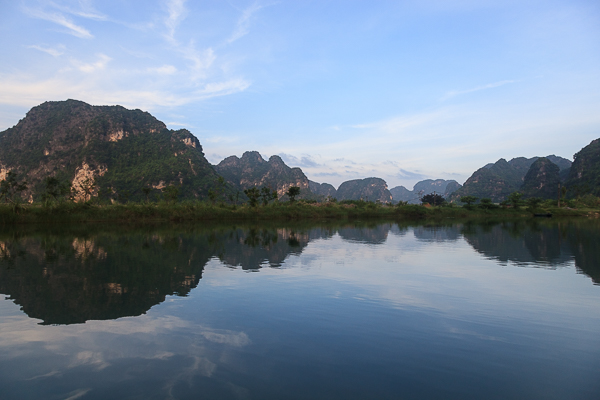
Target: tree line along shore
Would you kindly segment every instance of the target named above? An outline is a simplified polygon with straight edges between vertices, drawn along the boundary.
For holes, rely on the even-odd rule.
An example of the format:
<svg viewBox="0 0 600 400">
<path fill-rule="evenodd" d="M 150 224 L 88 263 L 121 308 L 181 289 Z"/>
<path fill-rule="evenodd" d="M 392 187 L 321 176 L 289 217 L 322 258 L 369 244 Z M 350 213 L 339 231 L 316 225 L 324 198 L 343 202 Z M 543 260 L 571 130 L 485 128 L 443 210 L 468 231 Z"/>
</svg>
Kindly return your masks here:
<svg viewBox="0 0 600 400">
<path fill-rule="evenodd" d="M 518 194 L 512 196 L 512 201 L 495 204 L 483 199 L 478 202 L 471 196 L 461 205 L 444 202 L 439 205 L 425 201 L 419 205 L 402 203 L 388 204 L 358 200 L 320 202 L 294 199 L 293 192 L 288 201 L 260 199 L 239 204 L 217 201 L 178 200 L 168 197 L 159 201 L 151 201 L 116 203 L 103 203 L 96 198 L 85 201 L 70 201 L 63 199 L 48 199 L 40 203 L 5 202 L 0 205 L 0 224 L 39 223 L 116 222 L 139 222 L 162 221 L 185 222 L 189 221 L 284 220 L 381 219 L 391 220 L 410 219 L 439 219 L 454 218 L 458 219 L 485 218 L 529 218 L 537 216 L 552 217 L 600 217 L 600 199 L 583 198 L 563 201 L 560 206 L 553 200 L 534 200 L 522 201 Z"/>
<path fill-rule="evenodd" d="M 301 189 L 296 186 L 289 187 L 283 197 L 278 197 L 278 193 L 267 186 L 244 189 L 241 201 L 239 191 L 236 196 L 226 191 L 224 179 L 220 177 L 214 189 L 209 190 L 208 200 L 181 200 L 178 186 L 170 185 L 162 188 L 160 197 L 150 197 L 148 189 L 143 200 L 132 201 L 127 198 L 117 200 L 94 194 L 94 182 L 90 180 L 83 181 L 77 189 L 65 182 L 49 176 L 44 181 L 44 189 L 39 201 L 25 201 L 21 194 L 27 187 L 26 182 L 18 179 L 11 171 L 0 183 L 0 224 L 23 223 L 51 223 L 119 221 L 195 221 L 236 220 L 304 220 L 341 219 L 389 219 L 494 218 L 570 216 L 591 216 L 596 217 L 600 215 L 600 198 L 590 194 L 567 199 L 563 191 L 556 200 L 545 200 L 536 196 L 523 200 L 523 193 L 513 192 L 503 201 L 497 204 L 488 198 L 480 198 L 471 195 L 460 197 L 458 203 L 447 202 L 443 196 L 433 192 L 421 197 L 420 204 L 411 204 L 401 201 L 395 204 L 360 200 L 338 200 L 329 196 L 323 201 L 300 199 Z"/>
</svg>

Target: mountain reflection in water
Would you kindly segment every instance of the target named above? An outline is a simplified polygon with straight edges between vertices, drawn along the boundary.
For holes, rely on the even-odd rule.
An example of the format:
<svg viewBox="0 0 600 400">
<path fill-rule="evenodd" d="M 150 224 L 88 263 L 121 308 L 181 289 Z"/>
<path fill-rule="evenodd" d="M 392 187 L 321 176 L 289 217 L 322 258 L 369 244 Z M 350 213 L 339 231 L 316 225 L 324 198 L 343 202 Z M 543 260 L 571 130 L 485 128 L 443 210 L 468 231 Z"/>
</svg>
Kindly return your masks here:
<svg viewBox="0 0 600 400">
<path fill-rule="evenodd" d="M 94 227 L 57 230 L 48 229 L 16 228 L 0 235 L 0 293 L 7 294 L 29 317 L 42 320 L 41 324 L 65 324 L 82 323 L 88 320 L 104 320 L 144 314 L 153 306 L 164 301 L 167 295 L 185 296 L 197 286 L 207 262 L 216 257 L 227 267 L 255 271 L 265 267 L 279 268 L 290 255 L 302 253 L 311 241 L 331 238 L 337 234 L 345 242 L 378 245 L 386 242 L 388 235 L 402 236 L 412 232 L 417 240 L 439 242 L 465 241 L 479 253 L 503 265 L 511 263 L 521 266 L 557 268 L 574 262 L 579 271 L 589 276 L 595 284 L 600 283 L 600 232 L 598 220 L 541 221 L 532 220 L 441 225 L 363 224 L 283 227 L 275 226 L 193 226 L 122 228 Z"/>
</svg>

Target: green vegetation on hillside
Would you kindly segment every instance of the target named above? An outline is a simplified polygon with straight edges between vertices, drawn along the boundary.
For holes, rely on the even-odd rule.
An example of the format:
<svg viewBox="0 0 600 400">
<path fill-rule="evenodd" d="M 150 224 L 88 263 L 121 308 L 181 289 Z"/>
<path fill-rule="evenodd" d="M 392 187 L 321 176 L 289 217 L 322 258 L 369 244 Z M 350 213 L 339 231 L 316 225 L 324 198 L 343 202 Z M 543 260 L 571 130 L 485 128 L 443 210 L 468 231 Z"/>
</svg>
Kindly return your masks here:
<svg viewBox="0 0 600 400">
<path fill-rule="evenodd" d="M 25 118 L 14 127 L 0 133 L 0 168 L 14 172 L 18 180 L 28 181 L 28 187 L 23 193 L 24 197 L 39 201 L 46 189 L 45 180 L 50 177 L 72 185 L 72 189 L 80 192 L 77 196 L 86 198 L 99 196 L 104 201 L 120 201 L 159 198 L 161 189 L 174 184 L 180 187 L 179 196 L 188 199 L 204 199 L 218 183 L 218 176 L 205 158 L 199 141 L 187 130 L 171 130 L 147 112 L 126 109 L 120 106 L 92 106 L 81 101 L 69 100 L 60 102 L 47 102 L 31 109 Z M 87 179 L 93 190 L 89 192 L 82 190 L 81 182 Z M 223 192 L 233 193 L 232 187 L 225 187 Z"/>
<path fill-rule="evenodd" d="M 510 194 L 516 191 L 522 192 L 525 197 L 541 197 L 547 199 L 552 199 L 556 198 L 558 184 L 564 174 L 568 173 L 571 164 L 569 160 L 553 155 L 545 157 L 534 157 L 530 158 L 520 157 L 514 158 L 509 161 L 502 159 L 493 164 L 489 164 L 475 171 L 462 187 L 452 194 L 452 200 L 457 200 L 461 197 L 468 196 L 475 196 L 479 198 L 489 198 L 495 202 L 501 202 L 507 199 Z"/>
<path fill-rule="evenodd" d="M 596 139 L 577 153 L 575 155 L 573 164 L 569 172 L 569 177 L 566 184 L 570 193 L 568 196 L 571 197 L 580 195 L 589 194 L 596 196 L 600 196 L 600 139 Z"/>
</svg>

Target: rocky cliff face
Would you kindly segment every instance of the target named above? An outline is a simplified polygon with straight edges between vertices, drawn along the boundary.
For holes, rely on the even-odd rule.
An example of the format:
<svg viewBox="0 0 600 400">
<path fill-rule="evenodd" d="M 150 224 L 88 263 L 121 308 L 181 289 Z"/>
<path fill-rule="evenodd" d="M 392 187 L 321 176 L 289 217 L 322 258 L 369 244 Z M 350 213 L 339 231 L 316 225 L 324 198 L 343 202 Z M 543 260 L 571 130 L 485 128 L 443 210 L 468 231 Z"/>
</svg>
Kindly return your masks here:
<svg viewBox="0 0 600 400">
<path fill-rule="evenodd" d="M 337 200 L 351 200 L 378 201 L 385 203 L 392 202 L 392 196 L 387 187 L 387 183 L 382 178 L 367 178 L 343 182 L 339 187 L 337 191 Z"/>
<path fill-rule="evenodd" d="M 538 197 L 546 199 L 556 198 L 558 194 L 558 187 L 561 182 L 560 179 L 560 170 L 558 166 L 545 157 L 537 159 L 532 165 L 524 178 L 524 182 L 520 189 L 525 197 Z"/>
<path fill-rule="evenodd" d="M 568 188 L 570 196 L 589 193 L 600 196 L 600 139 L 596 139 L 574 155 L 574 161 L 571 167 L 566 184 Z"/>
<path fill-rule="evenodd" d="M 132 199 L 142 199 L 142 188 L 151 187 L 159 195 L 158 190 L 170 184 L 180 185 L 182 197 L 203 198 L 218 177 L 205 158 L 199 141 L 186 129 L 172 131 L 147 112 L 126 109 L 120 106 L 92 106 L 80 101 L 68 100 L 57 102 L 47 102 L 31 109 L 17 125 L 0 133 L 0 176 L 11 170 L 16 172 L 20 179 L 28 180 L 28 188 L 24 195 L 30 199 L 38 199 L 45 188 L 43 182 L 46 177 L 54 177 L 72 184 L 78 197 L 82 197 L 81 186 L 83 182 L 94 183 L 93 194 L 103 193 L 108 198 L 114 199 L 125 196 Z"/>
<path fill-rule="evenodd" d="M 277 190 L 278 197 L 282 197 L 290 187 L 297 186 L 303 191 L 309 191 L 309 181 L 300 168 L 291 168 L 285 164 L 281 158 L 275 155 L 270 157 L 266 162 L 257 151 L 250 151 L 244 153 L 241 158 L 234 156 L 228 157 L 215 166 L 215 170 L 228 182 L 239 190 L 243 190 L 253 187 L 269 187 L 273 190 Z"/>
</svg>

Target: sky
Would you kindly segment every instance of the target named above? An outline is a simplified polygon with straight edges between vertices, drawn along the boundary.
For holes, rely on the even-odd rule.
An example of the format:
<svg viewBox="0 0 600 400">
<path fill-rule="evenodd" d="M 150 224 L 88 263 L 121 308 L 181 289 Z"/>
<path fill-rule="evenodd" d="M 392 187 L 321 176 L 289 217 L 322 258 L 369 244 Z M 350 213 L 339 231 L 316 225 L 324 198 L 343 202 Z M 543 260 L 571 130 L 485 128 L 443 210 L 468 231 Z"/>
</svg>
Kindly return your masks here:
<svg viewBox="0 0 600 400">
<path fill-rule="evenodd" d="M 556 155 L 569 158 L 600 135 L 600 3 L 596 0 L 488 0 L 430 0 L 408 1 L 302 0 L 256 1 L 234 0 L 53 0 L 0 0 L 0 53 L 4 55 L 0 68 L 0 131 L 15 125 L 31 108 L 46 101 L 76 99 L 95 105 L 117 105 L 148 111 L 171 129 L 188 129 L 201 141 L 207 159 L 214 164 L 231 155 L 241 156 L 245 151 L 259 151 L 264 158 L 279 154 L 289 166 L 301 168 L 310 180 L 337 186 L 346 180 L 373 177 L 384 178 L 390 188 L 400 185 L 410 188 L 422 179 L 453 179 L 462 184 L 478 168 L 502 158 Z"/>
</svg>

